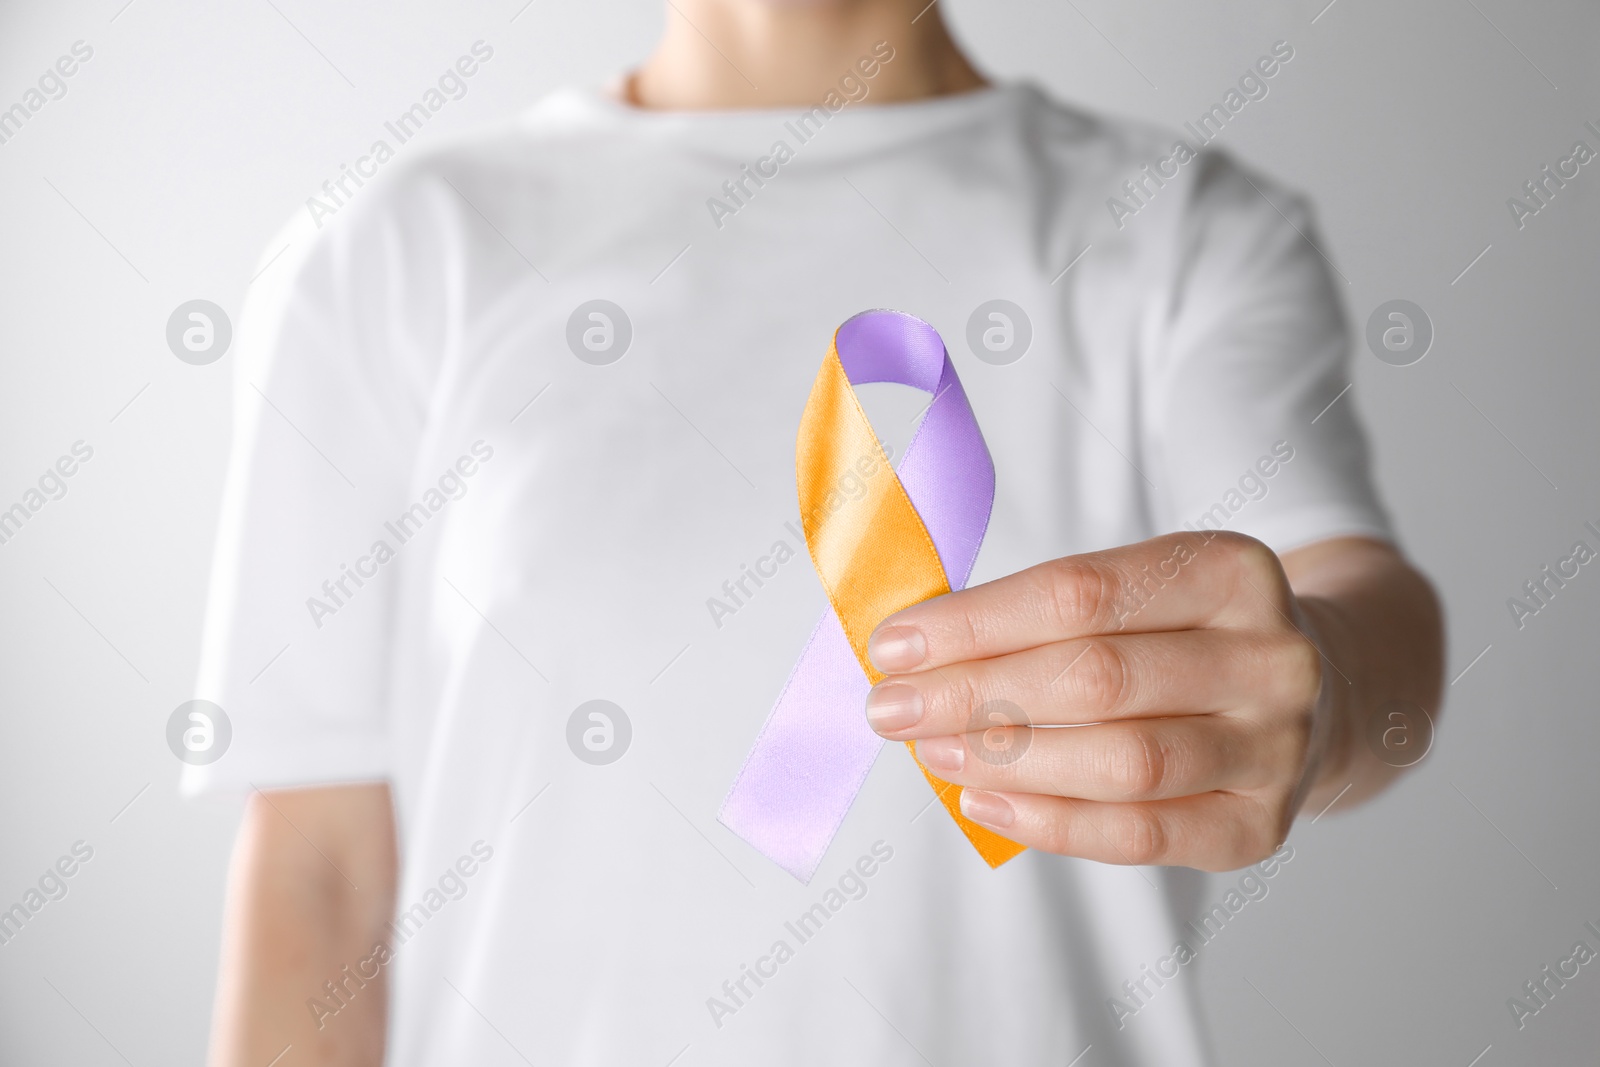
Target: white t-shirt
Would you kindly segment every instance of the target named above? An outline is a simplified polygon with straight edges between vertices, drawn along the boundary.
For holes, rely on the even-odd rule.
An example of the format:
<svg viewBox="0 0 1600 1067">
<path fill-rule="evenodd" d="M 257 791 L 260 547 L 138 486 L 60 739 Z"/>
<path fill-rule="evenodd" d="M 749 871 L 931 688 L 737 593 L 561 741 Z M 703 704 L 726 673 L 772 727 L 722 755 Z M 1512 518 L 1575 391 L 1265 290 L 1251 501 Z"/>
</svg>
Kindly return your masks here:
<svg viewBox="0 0 1600 1067">
<path fill-rule="evenodd" d="M 395 951 L 326 977 L 359 998 L 359 974 L 390 969 L 392 1064 L 716 1065 L 1063 1064 L 1181 1066 L 1208 1062 L 1191 964 L 1172 962 L 1176 943 L 1205 944 L 1184 922 L 1225 892 L 1193 872 L 1106 866 L 1033 852 L 990 871 L 942 811 L 902 745 L 887 746 L 811 885 L 800 884 L 718 824 L 715 813 L 826 601 L 798 535 L 793 446 L 799 417 L 834 327 L 859 310 L 889 306 L 929 319 L 943 334 L 994 457 L 999 488 L 974 584 L 1065 554 L 1120 545 L 1191 524 L 1228 525 L 1283 549 L 1338 535 L 1388 536 L 1348 395 L 1347 329 L 1303 201 L 1213 153 L 1177 160 L 1171 134 L 1082 115 L 1018 84 L 923 102 L 856 106 L 797 126 L 797 110 L 642 113 L 590 91 L 562 91 L 513 120 L 428 155 L 404 148 L 318 228 L 304 222 L 254 288 L 240 328 L 235 442 L 196 696 L 218 702 L 232 719 L 232 746 L 217 763 L 186 771 L 190 791 L 387 779 L 394 791 L 403 864 Z M 902 445 L 925 397 L 877 399 L 882 436 Z M 323 992 L 323 1026 L 347 1024 Z"/>
</svg>

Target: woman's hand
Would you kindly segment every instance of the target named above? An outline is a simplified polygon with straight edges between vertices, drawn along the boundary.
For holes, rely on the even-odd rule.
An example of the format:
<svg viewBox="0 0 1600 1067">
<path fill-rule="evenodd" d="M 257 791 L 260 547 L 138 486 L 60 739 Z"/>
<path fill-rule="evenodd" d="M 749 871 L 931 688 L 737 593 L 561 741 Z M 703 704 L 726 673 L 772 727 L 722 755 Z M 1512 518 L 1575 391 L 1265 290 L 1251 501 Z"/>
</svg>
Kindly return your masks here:
<svg viewBox="0 0 1600 1067">
<path fill-rule="evenodd" d="M 867 713 L 874 729 L 887 739 L 915 742 L 916 756 L 937 776 L 964 787 L 960 808 L 968 818 L 1031 848 L 1118 864 L 1170 864 L 1225 871 L 1261 860 L 1281 844 L 1336 741 L 1350 736 L 1337 717 L 1352 704 L 1329 694 L 1350 684 L 1319 647 L 1277 555 L 1260 542 L 1238 534 L 1201 532 L 1165 536 L 1115 550 L 1055 560 L 996 581 L 915 605 L 886 619 L 870 639 L 869 655 L 887 675 L 868 697 Z"/>
</svg>

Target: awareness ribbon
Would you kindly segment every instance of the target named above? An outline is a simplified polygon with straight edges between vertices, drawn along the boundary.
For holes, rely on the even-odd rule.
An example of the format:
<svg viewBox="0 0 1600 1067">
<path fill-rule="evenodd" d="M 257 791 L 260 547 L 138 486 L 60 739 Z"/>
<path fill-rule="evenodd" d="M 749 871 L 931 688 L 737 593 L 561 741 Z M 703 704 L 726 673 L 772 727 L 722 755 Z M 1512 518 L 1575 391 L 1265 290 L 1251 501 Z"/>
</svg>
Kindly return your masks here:
<svg viewBox="0 0 1600 1067">
<path fill-rule="evenodd" d="M 803 882 L 809 882 L 885 742 L 867 724 L 863 705 L 870 688 L 884 677 L 867 658 L 867 639 L 884 618 L 914 604 L 965 586 L 988 524 L 994 497 L 994 467 L 963 388 L 938 333 L 926 322 L 898 311 L 876 310 L 855 315 L 837 329 L 800 420 L 796 455 L 798 497 L 806 544 L 831 605 L 816 625 L 719 812 L 719 821 Z M 933 397 L 897 471 L 891 467 L 852 387 L 873 382 L 892 382 L 917 388 Z M 991 868 L 1022 852 L 1022 847 L 970 821 L 959 812 L 961 788 L 938 778 L 917 762 L 940 801 Z"/>
</svg>

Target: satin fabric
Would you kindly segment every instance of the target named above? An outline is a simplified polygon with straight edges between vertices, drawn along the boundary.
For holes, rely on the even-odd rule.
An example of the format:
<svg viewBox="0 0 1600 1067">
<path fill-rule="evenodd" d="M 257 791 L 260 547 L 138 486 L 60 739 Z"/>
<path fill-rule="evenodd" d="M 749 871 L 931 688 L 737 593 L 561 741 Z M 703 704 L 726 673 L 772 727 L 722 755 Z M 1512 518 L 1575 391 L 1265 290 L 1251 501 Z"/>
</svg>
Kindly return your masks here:
<svg viewBox="0 0 1600 1067">
<path fill-rule="evenodd" d="M 863 706 L 870 687 L 884 677 L 866 655 L 868 638 L 882 620 L 905 607 L 965 586 L 987 527 L 994 496 L 994 467 L 964 391 L 939 335 L 927 322 L 899 312 L 878 310 L 856 315 L 839 327 L 817 377 L 800 424 L 796 449 L 797 490 L 807 547 L 830 603 L 803 651 L 719 812 L 719 821 L 803 882 L 809 882 L 884 744 L 867 724 Z M 895 382 L 928 392 L 932 398 L 897 473 L 891 466 L 852 387 L 873 382 Z M 1023 848 L 963 817 L 959 807 L 961 787 L 941 780 L 918 764 L 958 827 L 992 868 L 1022 852 Z"/>
</svg>

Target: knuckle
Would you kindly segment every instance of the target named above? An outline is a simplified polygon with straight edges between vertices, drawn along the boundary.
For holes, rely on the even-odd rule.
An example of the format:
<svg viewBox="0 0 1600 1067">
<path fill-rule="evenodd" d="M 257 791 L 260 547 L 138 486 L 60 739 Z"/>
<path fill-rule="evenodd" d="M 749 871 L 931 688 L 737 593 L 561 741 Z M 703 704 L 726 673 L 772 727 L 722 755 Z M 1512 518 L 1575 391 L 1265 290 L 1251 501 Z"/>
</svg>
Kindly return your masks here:
<svg viewBox="0 0 1600 1067">
<path fill-rule="evenodd" d="M 1141 726 L 1115 732 L 1105 750 L 1101 771 L 1113 791 L 1125 800 L 1147 799 L 1159 794 L 1168 779 L 1169 755 L 1164 746 L 1146 729 Z"/>
<path fill-rule="evenodd" d="M 1255 585 L 1264 592 L 1281 584 L 1281 563 L 1275 552 L 1261 541 L 1247 535 L 1229 532 L 1224 543 L 1225 550 L 1232 561 L 1239 576 Z"/>
<path fill-rule="evenodd" d="M 1235 854 L 1230 861 L 1230 869 L 1237 869 L 1257 863 L 1272 853 L 1276 847 L 1272 842 L 1278 835 L 1260 830 L 1242 833 L 1235 850 Z"/>
<path fill-rule="evenodd" d="M 1231 820 L 1231 831 L 1215 850 L 1210 851 L 1198 864 L 1201 869 L 1214 873 L 1234 871 L 1257 863 L 1273 853 L 1287 836 L 1287 826 L 1280 826 L 1278 820 L 1270 814 L 1267 806 L 1263 806 L 1252 816 Z"/>
<path fill-rule="evenodd" d="M 1039 846 L 1042 850 L 1057 855 L 1087 857 L 1095 854 L 1091 851 L 1094 844 L 1100 841 L 1100 834 L 1092 827 L 1079 809 L 1075 809 L 1070 817 L 1054 820 L 1046 825 Z"/>
<path fill-rule="evenodd" d="M 1059 632 L 1068 633 L 1081 631 L 1101 619 L 1110 601 L 1105 575 L 1100 569 L 1082 560 L 1069 557 L 1053 561 L 1045 567 L 1042 594 L 1044 601 L 1042 608 Z"/>
<path fill-rule="evenodd" d="M 947 612 L 940 617 L 940 628 L 930 642 L 943 647 L 929 648 L 930 660 L 937 658 L 942 660 L 965 659 L 975 650 L 982 647 L 985 635 L 984 617 L 981 612 L 969 610 Z"/>
<path fill-rule="evenodd" d="M 986 688 L 975 672 L 966 670 L 956 671 L 944 670 L 942 684 L 935 686 L 929 702 L 930 710 L 937 719 L 962 729 L 986 698 Z"/>
<path fill-rule="evenodd" d="M 1242 566 L 1264 569 L 1275 569 L 1279 558 L 1265 543 L 1254 537 L 1240 533 L 1233 533 L 1230 538 L 1232 550 L 1236 558 Z"/>
<path fill-rule="evenodd" d="M 1223 555 L 1237 561 L 1250 545 L 1260 543 L 1257 539 L 1242 533 L 1230 530 L 1217 530 L 1209 533 L 1205 544 L 1219 549 L 1219 555 Z"/>
<path fill-rule="evenodd" d="M 1293 707 L 1308 707 L 1315 704 L 1321 692 L 1324 667 L 1320 653 L 1310 640 L 1296 633 L 1284 654 L 1285 662 L 1282 673 L 1290 691 L 1288 695 Z"/>
<path fill-rule="evenodd" d="M 1083 706 L 1100 712 L 1113 713 L 1126 709 L 1131 700 L 1132 670 L 1124 654 L 1110 641 L 1096 639 L 1088 642 L 1078 654 L 1064 678 L 1070 689 L 1070 698 Z"/>
<path fill-rule="evenodd" d="M 1167 853 L 1166 828 L 1159 814 L 1149 807 L 1136 806 L 1126 809 L 1119 817 L 1119 824 L 1114 837 L 1125 860 L 1132 865 L 1142 866 L 1160 863 Z"/>
<path fill-rule="evenodd" d="M 1298 631 L 1289 630 L 1267 638 L 1258 648 L 1255 662 L 1264 681 L 1262 693 L 1274 708 L 1301 711 L 1313 708 L 1321 693 L 1324 667 L 1320 653 L 1310 640 Z"/>
<path fill-rule="evenodd" d="M 1261 818 L 1250 820 L 1242 835 L 1240 866 L 1256 863 L 1273 853 L 1288 836 L 1292 827 L 1293 813 L 1289 808 L 1288 796 L 1274 799 L 1263 807 Z"/>
<path fill-rule="evenodd" d="M 1313 714 L 1308 710 L 1302 713 L 1276 717 L 1250 726 L 1240 732 L 1239 741 L 1242 753 L 1237 765 L 1248 768 L 1248 787 L 1252 789 L 1278 789 L 1299 781 L 1306 767 L 1315 726 Z"/>
</svg>

